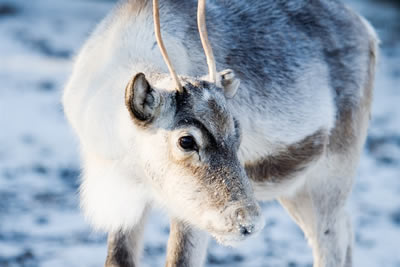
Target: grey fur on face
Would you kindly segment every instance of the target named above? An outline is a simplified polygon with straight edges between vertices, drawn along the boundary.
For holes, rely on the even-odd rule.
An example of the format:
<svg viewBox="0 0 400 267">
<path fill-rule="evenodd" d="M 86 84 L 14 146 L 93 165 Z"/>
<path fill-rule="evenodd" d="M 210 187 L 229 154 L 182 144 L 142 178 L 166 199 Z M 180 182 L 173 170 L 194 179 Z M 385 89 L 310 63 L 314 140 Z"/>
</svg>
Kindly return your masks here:
<svg viewBox="0 0 400 267">
<path fill-rule="evenodd" d="M 191 163 L 181 162 L 182 166 L 189 172 L 191 176 L 196 177 L 200 186 L 205 190 L 209 192 L 210 199 L 210 203 L 216 207 L 226 206 L 230 201 L 237 201 L 248 195 L 249 187 L 246 175 L 237 157 L 237 153 L 240 142 L 240 133 L 238 123 L 232 116 L 227 108 L 225 99 L 220 89 L 204 81 L 197 81 L 192 83 L 186 82 L 183 93 L 175 92 L 175 103 L 176 107 L 174 128 L 195 127 L 201 131 L 203 140 L 203 146 L 199 152 L 200 164 L 191 165 Z"/>
</svg>

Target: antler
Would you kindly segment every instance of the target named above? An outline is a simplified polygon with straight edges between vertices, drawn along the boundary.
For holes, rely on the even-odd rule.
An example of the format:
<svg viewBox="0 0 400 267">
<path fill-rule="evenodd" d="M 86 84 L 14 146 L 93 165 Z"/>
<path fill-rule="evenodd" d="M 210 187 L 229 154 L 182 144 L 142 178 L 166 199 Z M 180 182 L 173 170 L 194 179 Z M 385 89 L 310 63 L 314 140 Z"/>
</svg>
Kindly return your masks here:
<svg viewBox="0 0 400 267">
<path fill-rule="evenodd" d="M 174 69 L 170 60 L 167 52 L 162 39 L 160 27 L 160 23 L 159 10 L 158 0 L 153 0 L 153 16 L 155 31 L 156 39 L 162 55 L 166 63 L 170 73 L 174 80 L 176 84 L 177 88 L 178 91 L 182 92 L 183 90 L 182 86 Z"/>
<path fill-rule="evenodd" d="M 198 5 L 197 18 L 198 28 L 202 45 L 206 56 L 208 68 L 209 70 L 209 77 L 211 82 L 216 83 L 217 83 L 217 79 L 216 64 L 214 57 L 213 51 L 209 41 L 208 36 L 206 24 L 206 0 L 198 0 Z"/>
</svg>

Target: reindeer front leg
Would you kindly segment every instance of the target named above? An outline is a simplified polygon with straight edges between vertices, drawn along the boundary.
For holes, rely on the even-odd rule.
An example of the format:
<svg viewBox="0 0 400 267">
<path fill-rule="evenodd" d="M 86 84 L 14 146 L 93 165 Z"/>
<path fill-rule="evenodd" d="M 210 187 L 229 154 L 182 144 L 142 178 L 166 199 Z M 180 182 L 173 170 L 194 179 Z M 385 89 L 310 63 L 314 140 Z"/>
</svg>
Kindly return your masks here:
<svg viewBox="0 0 400 267">
<path fill-rule="evenodd" d="M 104 267 L 135 267 L 139 266 L 139 261 L 142 249 L 142 236 L 143 234 L 145 221 L 147 216 L 147 212 L 145 211 L 140 221 L 131 230 L 126 232 L 122 231 L 119 231 L 115 233 L 108 233 L 108 249 L 106 262 Z"/>
<path fill-rule="evenodd" d="M 308 181 L 304 187 L 299 190 L 296 194 L 288 197 L 282 197 L 278 200 L 290 214 L 304 232 L 313 250 L 314 267 L 352 267 L 352 252 L 353 238 L 350 220 L 345 210 L 345 203 L 349 193 L 353 179 L 350 175 L 343 178 L 335 175 L 338 171 L 334 173 L 322 178 L 317 178 L 313 177 L 312 182 Z"/>
<path fill-rule="evenodd" d="M 207 234 L 187 224 L 176 219 L 171 219 L 170 232 L 168 243 L 167 254 L 166 267 L 197 267 L 203 266 L 207 248 L 208 240 Z"/>
</svg>

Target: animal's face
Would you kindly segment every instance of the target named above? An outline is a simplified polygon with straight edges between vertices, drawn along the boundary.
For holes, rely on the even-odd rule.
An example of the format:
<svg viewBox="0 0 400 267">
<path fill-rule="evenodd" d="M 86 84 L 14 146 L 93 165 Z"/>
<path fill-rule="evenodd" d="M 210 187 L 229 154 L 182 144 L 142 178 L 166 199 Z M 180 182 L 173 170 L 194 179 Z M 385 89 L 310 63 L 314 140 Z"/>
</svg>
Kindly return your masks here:
<svg viewBox="0 0 400 267">
<path fill-rule="evenodd" d="M 221 243 L 232 243 L 240 240 L 261 228 L 259 206 L 255 201 L 248 177 L 238 159 L 237 154 L 240 143 L 240 125 L 232 116 L 227 107 L 226 95 L 232 97 L 239 84 L 231 71 L 222 73 L 223 90 L 205 81 L 186 79 L 182 81 L 184 88 L 183 92 L 169 91 L 151 85 L 142 74 L 138 74 L 129 84 L 126 91 L 126 103 L 133 122 L 137 127 L 139 133 L 137 139 L 138 150 L 131 153 L 137 153 L 145 169 L 149 183 L 154 192 L 157 199 L 175 216 L 213 234 Z"/>
</svg>

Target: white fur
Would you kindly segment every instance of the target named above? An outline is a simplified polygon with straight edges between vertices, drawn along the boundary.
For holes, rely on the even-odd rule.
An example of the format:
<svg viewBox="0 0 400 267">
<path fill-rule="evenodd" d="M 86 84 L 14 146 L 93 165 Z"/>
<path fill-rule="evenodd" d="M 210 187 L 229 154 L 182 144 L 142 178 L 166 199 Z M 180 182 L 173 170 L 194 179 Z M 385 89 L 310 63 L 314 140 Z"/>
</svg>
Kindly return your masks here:
<svg viewBox="0 0 400 267">
<path fill-rule="evenodd" d="M 309 66 L 309 68 L 297 83 L 296 93 L 298 94 L 295 98 L 277 99 L 273 97 L 265 105 L 267 110 L 266 113 L 261 113 L 242 112 L 247 107 L 242 107 L 238 109 L 235 103 L 230 102 L 232 111 L 239 120 L 243 130 L 241 147 L 239 154 L 241 161 L 254 161 L 271 154 L 276 151 L 289 145 L 297 142 L 321 129 L 331 130 L 334 125 L 336 112 L 333 98 L 330 86 L 328 84 L 328 73 L 326 67 L 322 64 L 314 64 Z M 249 113 L 252 113 L 251 120 L 247 120 Z M 276 110 L 280 110 L 281 114 L 275 114 Z M 267 121 L 264 116 L 268 116 Z"/>
<path fill-rule="evenodd" d="M 144 204 L 149 195 L 145 186 L 141 186 L 144 176 L 143 166 L 138 165 L 127 170 L 127 165 L 137 163 L 137 158 L 126 158 L 127 155 L 143 155 L 148 149 L 143 150 L 134 142 L 141 139 L 136 137 L 140 134 L 133 125 L 124 104 L 124 88 L 133 75 L 138 72 L 151 73 L 155 71 L 167 72 L 166 66 L 158 49 L 150 50 L 154 42 L 153 36 L 148 34 L 153 26 L 151 18 L 138 15 L 135 22 L 123 17 L 115 22 L 111 16 L 101 24 L 85 45 L 77 58 L 73 72 L 64 92 L 63 101 L 65 112 L 70 123 L 75 130 L 81 141 L 84 161 L 84 169 L 82 190 L 82 207 L 90 221 L 94 226 L 103 230 L 109 231 L 134 225 L 141 215 Z M 178 72 L 189 69 L 188 57 L 178 57 L 177 54 L 181 55 L 186 53 L 178 42 L 164 34 L 164 39 L 170 55 L 183 60 L 174 63 Z M 132 54 L 126 51 L 138 51 Z M 130 213 L 125 212 L 129 206 Z"/>
<path fill-rule="evenodd" d="M 171 161 L 192 156 L 170 148 L 167 131 L 161 128 L 146 132 L 133 124 L 124 102 L 125 86 L 135 73 L 142 72 L 149 76 L 167 73 L 167 68 L 158 49 L 152 49 L 154 42 L 152 19 L 144 12 L 134 17 L 122 13 L 118 19 L 110 16 L 101 24 L 85 45 L 76 60 L 75 68 L 65 89 L 63 100 L 66 115 L 81 141 L 84 168 L 81 192 L 82 207 L 86 216 L 95 227 L 110 232 L 115 232 L 122 229 L 128 231 L 140 221 L 147 205 L 154 202 L 167 208 L 169 213 L 179 219 L 198 218 L 198 224 L 204 228 L 211 227 L 215 230 L 227 226 L 218 210 L 210 210 L 205 217 L 200 218 L 200 209 L 195 202 L 185 202 L 181 199 L 190 199 L 193 190 L 182 190 L 182 196 L 176 196 L 177 188 L 192 189 L 197 187 L 189 176 L 172 165 Z M 265 157 L 322 129 L 330 131 L 334 127 L 336 111 L 332 94 L 328 81 L 328 71 L 323 63 L 314 62 L 296 84 L 295 97 L 287 98 L 271 95 L 270 102 L 265 104 L 269 119 L 265 120 L 266 114 L 254 113 L 249 121 L 245 106 L 238 108 L 238 103 L 233 99 L 228 102 L 228 107 L 241 124 L 243 138 L 239 155 L 240 162 L 253 161 Z M 357 156 L 350 158 L 324 158 L 306 173 L 280 184 L 254 183 L 255 196 L 261 200 L 279 198 L 305 232 L 315 252 L 315 266 L 336 266 L 329 260 L 329 251 L 336 251 L 342 261 L 351 235 L 347 217 L 342 209 L 334 210 L 336 217 L 324 214 L 325 203 L 318 202 L 319 192 L 338 190 L 339 198 L 351 187 L 350 177 L 354 169 Z M 164 40 L 177 72 L 184 75 L 196 73 L 191 59 L 179 40 L 163 33 Z M 172 80 L 166 77 L 152 86 L 162 89 L 171 88 Z M 340 234 L 330 239 L 329 235 L 321 236 L 319 227 L 325 227 Z M 362 19 L 374 40 L 376 36 L 370 25 Z M 172 177 L 167 184 L 157 179 L 164 175 Z M 343 173 L 337 172 L 342 166 L 342 161 L 349 161 Z M 191 134 L 200 142 L 201 134 L 193 130 Z M 202 96 L 205 101 L 212 96 L 206 91 Z M 199 191 L 196 197 L 201 199 L 202 195 Z M 326 178 L 326 173 L 336 174 Z M 186 214 L 188 206 L 192 212 Z M 202 248 L 205 242 L 200 242 Z M 341 261 L 337 266 L 343 266 Z"/>
<path fill-rule="evenodd" d="M 96 229 L 105 230 L 111 232 L 116 232 L 119 230 L 128 230 L 139 221 L 141 217 L 149 197 L 149 192 L 142 183 L 140 177 L 132 176 L 133 172 L 128 170 L 117 161 L 113 161 L 96 158 L 92 156 L 86 156 L 84 176 L 81 188 L 81 205 L 86 216 Z"/>
</svg>

